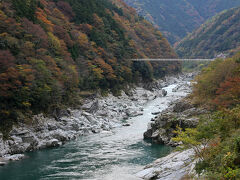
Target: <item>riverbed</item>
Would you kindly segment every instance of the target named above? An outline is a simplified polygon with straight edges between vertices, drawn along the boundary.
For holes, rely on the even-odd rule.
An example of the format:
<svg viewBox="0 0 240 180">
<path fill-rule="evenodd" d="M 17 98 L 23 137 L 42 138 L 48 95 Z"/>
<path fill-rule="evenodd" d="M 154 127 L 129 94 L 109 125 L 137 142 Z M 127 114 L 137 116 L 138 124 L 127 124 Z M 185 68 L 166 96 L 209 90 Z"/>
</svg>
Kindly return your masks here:
<svg viewBox="0 0 240 180">
<path fill-rule="evenodd" d="M 0 167 L 0 180 L 14 180 L 53 179 L 77 179 L 100 180 L 135 180 L 139 179 L 134 174 L 141 170 L 144 166 L 158 158 L 168 155 L 172 151 L 171 147 L 153 144 L 143 140 L 143 133 L 147 130 L 147 125 L 155 115 L 151 114 L 154 112 L 159 112 L 167 108 L 170 102 L 187 95 L 187 91 L 180 91 L 172 92 L 172 89 L 176 88 L 179 84 L 174 84 L 164 88 L 168 93 L 166 97 L 159 97 L 149 102 L 143 106 L 143 115 L 130 118 L 127 122 L 131 125 L 127 127 L 119 127 L 109 131 L 104 131 L 99 134 L 95 134 L 86 136 L 82 136 L 73 141 L 71 141 L 60 147 L 28 153 L 25 154 L 27 158 L 17 162 L 11 162 L 3 167 Z"/>
</svg>

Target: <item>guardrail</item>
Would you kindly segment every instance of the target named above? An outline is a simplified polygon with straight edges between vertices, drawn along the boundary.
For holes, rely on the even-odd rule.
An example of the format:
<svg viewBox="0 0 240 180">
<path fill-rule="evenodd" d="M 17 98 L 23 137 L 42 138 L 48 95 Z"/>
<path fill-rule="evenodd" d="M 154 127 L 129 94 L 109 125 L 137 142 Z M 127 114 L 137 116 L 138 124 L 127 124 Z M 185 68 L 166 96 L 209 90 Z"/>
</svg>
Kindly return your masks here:
<svg viewBox="0 0 240 180">
<path fill-rule="evenodd" d="M 213 61 L 216 59 L 130 59 L 133 61 Z"/>
</svg>

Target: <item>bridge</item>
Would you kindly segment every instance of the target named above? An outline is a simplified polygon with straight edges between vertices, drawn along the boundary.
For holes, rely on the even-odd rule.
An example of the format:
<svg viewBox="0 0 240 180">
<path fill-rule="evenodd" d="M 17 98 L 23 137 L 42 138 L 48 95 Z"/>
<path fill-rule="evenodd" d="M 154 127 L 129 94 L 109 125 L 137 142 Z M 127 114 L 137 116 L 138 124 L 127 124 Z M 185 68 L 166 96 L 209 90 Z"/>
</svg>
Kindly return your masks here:
<svg viewBox="0 0 240 180">
<path fill-rule="evenodd" d="M 130 59 L 133 61 L 165 61 L 169 62 L 174 61 L 174 62 L 179 61 L 214 61 L 215 59 L 216 58 L 212 59 L 178 59 L 180 58 L 176 59 L 168 59 L 165 58 L 161 59 Z"/>
</svg>

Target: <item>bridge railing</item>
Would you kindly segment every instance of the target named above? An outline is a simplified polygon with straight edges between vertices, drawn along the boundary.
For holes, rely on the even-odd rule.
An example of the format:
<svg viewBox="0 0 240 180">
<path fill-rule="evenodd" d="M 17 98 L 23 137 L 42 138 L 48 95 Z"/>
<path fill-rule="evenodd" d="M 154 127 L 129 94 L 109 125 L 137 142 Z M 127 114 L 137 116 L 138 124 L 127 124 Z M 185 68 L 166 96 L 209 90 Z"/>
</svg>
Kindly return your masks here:
<svg viewBox="0 0 240 180">
<path fill-rule="evenodd" d="M 215 59 L 216 58 L 212 59 L 175 59 L 177 58 L 173 59 L 161 58 L 163 59 L 130 59 L 133 61 L 175 61 L 173 62 L 178 61 L 214 61 Z"/>
</svg>

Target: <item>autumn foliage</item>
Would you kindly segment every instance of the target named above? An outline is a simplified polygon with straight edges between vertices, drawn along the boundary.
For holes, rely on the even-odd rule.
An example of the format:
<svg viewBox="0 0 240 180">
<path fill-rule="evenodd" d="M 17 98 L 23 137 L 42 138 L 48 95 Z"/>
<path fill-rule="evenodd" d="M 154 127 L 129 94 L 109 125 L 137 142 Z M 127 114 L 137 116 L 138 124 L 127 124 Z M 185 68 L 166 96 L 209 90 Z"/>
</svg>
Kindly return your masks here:
<svg viewBox="0 0 240 180">
<path fill-rule="evenodd" d="M 199 122 L 196 128 L 188 129 L 180 129 L 176 132 L 178 136 L 172 140 L 180 141 L 183 143 L 183 147 L 190 147 L 196 150 L 196 154 L 200 160 L 196 164 L 195 169 L 199 176 L 204 175 L 204 179 L 239 179 L 240 177 L 240 133 L 240 58 L 240 54 L 236 54 L 234 57 L 226 59 L 218 59 L 213 62 L 199 74 L 196 80 L 192 97 L 195 103 L 202 106 L 208 107 L 210 111 L 207 112 L 207 114 L 201 115 Z"/>
<path fill-rule="evenodd" d="M 132 83 L 143 80 L 150 81 L 155 77 L 163 76 L 168 73 L 173 73 L 181 66 L 169 64 L 134 63 L 128 59 L 137 58 L 172 57 L 176 56 L 166 40 L 157 29 L 156 29 L 148 22 L 137 16 L 135 11 L 119 0 L 110 1 L 110 0 L 37 0 L 4 0 L 0 2 L 0 120 L 9 119 L 19 120 L 20 114 L 24 112 L 32 113 L 49 112 L 64 105 L 74 105 L 75 100 L 78 96 L 78 92 L 82 90 L 93 90 L 100 89 L 118 91 L 123 88 L 125 84 Z M 158 69 L 157 73 L 153 73 L 154 69 Z"/>
<path fill-rule="evenodd" d="M 235 106 L 240 103 L 240 75 L 239 71 L 240 69 L 239 58 L 240 60 L 240 55 L 239 53 L 232 58 L 229 58 L 224 60 L 218 59 L 213 62 L 207 67 L 203 70 L 201 74 L 196 78 L 197 83 L 194 86 L 193 94 L 193 98 L 195 103 L 208 106 L 212 108 L 230 108 Z"/>
</svg>

